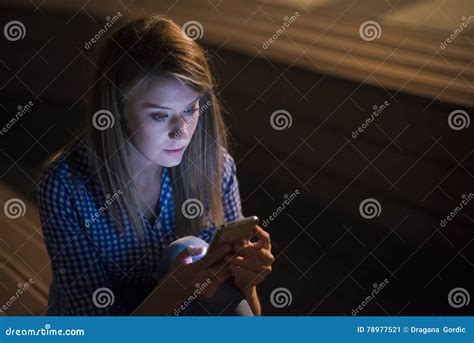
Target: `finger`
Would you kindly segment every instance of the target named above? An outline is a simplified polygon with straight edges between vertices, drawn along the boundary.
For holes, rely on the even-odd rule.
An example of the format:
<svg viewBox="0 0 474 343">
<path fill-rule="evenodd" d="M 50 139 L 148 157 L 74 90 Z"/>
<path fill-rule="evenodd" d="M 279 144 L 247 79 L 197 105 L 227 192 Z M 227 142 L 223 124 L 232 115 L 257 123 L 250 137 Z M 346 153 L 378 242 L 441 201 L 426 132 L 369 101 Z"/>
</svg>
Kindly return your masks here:
<svg viewBox="0 0 474 343">
<path fill-rule="evenodd" d="M 215 249 L 211 249 L 211 251 L 208 251 L 206 255 L 201 259 L 196 263 L 200 262 L 205 265 L 212 265 L 226 254 L 232 249 L 232 245 L 230 243 L 226 243 L 219 246 Z"/>
<path fill-rule="evenodd" d="M 185 249 L 189 252 L 189 256 L 185 257 L 184 259 L 184 263 L 187 264 L 193 263 L 201 258 L 206 254 L 207 250 L 207 248 L 203 246 L 189 246 Z"/>
<path fill-rule="evenodd" d="M 182 250 L 177 254 L 176 258 L 181 257 L 179 258 L 184 258 L 198 255 L 202 254 L 206 248 L 202 246 L 198 246 L 190 245 L 184 249 Z"/>
<path fill-rule="evenodd" d="M 257 244 L 266 249 L 270 250 L 271 248 L 270 237 L 269 233 L 262 229 L 260 226 L 256 225 L 256 236 L 257 236 L 259 240 L 257 243 Z"/>
<path fill-rule="evenodd" d="M 247 288 L 258 284 L 264 281 L 267 274 L 254 272 L 250 271 L 247 270 L 238 266 L 232 265 L 228 267 L 234 277 L 242 279 L 248 280 Z"/>
<path fill-rule="evenodd" d="M 244 258 L 240 256 L 235 256 L 231 258 L 226 258 L 227 261 L 231 264 L 242 267 L 248 270 L 256 272 L 260 272 L 264 270 L 265 267 L 259 260 L 255 259 L 250 259 Z"/>
<path fill-rule="evenodd" d="M 207 249 L 203 246 L 199 246 L 189 245 L 185 250 L 189 252 L 190 256 L 193 256 L 203 254 L 201 253 Z"/>
<path fill-rule="evenodd" d="M 188 246 L 177 254 L 173 262 L 173 266 L 176 266 L 190 263 L 192 260 L 192 256 L 199 255 L 203 252 L 203 247 L 192 246 Z"/>
<path fill-rule="evenodd" d="M 234 244 L 234 251 L 238 251 L 249 244 L 253 244 L 249 242 L 251 241 L 246 239 L 242 239 L 237 241 Z"/>
<path fill-rule="evenodd" d="M 235 255 L 246 256 L 254 256 L 258 254 L 258 250 L 262 249 L 261 248 L 257 243 L 250 243 L 245 246 L 244 246 L 237 250 L 235 250 Z"/>
<path fill-rule="evenodd" d="M 272 254 L 270 250 L 261 247 L 257 244 L 252 244 L 254 245 L 250 245 L 246 246 L 235 252 L 235 255 L 241 256 L 249 258 L 256 258 L 267 264 L 271 264 L 272 263 L 274 259 Z"/>
<path fill-rule="evenodd" d="M 269 250 L 261 248 L 259 252 L 261 253 L 258 256 L 261 261 L 266 265 L 271 265 L 274 261 L 275 259 L 271 252 Z"/>
<path fill-rule="evenodd" d="M 211 280 L 213 280 L 222 281 L 228 278 L 231 274 L 225 261 L 216 264 L 212 267 L 208 269 L 208 273 L 207 274 Z"/>
</svg>

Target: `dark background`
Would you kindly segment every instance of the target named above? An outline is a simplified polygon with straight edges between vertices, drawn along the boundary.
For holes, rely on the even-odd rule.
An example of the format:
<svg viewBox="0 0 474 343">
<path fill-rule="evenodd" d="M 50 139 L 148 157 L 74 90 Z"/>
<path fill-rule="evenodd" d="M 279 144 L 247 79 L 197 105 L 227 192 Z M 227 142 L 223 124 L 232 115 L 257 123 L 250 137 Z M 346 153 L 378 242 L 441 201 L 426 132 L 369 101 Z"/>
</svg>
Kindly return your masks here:
<svg viewBox="0 0 474 343">
<path fill-rule="evenodd" d="M 273 272 L 259 288 L 265 315 L 349 315 L 372 291 L 374 283 L 380 284 L 386 277 L 390 282 L 359 315 L 473 315 L 472 304 L 455 309 L 448 304 L 448 294 L 454 287 L 463 287 L 472 293 L 473 260 L 473 206 L 472 202 L 443 229 L 439 223 L 461 202 L 461 194 L 474 193 L 473 124 L 461 131 L 451 130 L 446 119 L 451 111 L 461 109 L 472 115 L 472 107 L 423 97 L 304 69 L 258 55 L 252 56 L 203 42 L 213 56 L 212 61 L 219 84 L 219 96 L 226 111 L 225 118 L 230 128 L 232 143 L 232 154 L 236 160 L 244 213 L 265 219 L 283 202 L 284 196 L 298 189 L 301 195 L 268 226 L 276 259 Z M 35 106 L 1 138 L 1 182 L 35 202 L 35 174 L 40 163 L 71 136 L 83 118 L 91 51 L 81 52 L 83 45 L 102 25 L 102 20 L 89 13 L 79 12 L 71 18 L 73 11 L 43 8 L 35 11 L 34 6 L 1 8 L 0 26 L 11 20 L 20 20 L 29 27 L 25 39 L 14 42 L 0 39 L 1 126 L 15 114 L 17 106 L 33 101 Z M 380 105 L 387 100 L 390 105 L 357 139 L 351 138 L 351 134 L 370 114 L 374 105 Z M 383 208 L 380 216 L 370 220 L 361 217 L 358 206 L 365 198 L 376 198 Z M 292 116 L 292 126 L 280 132 L 270 126 L 270 114 L 279 109 L 286 109 Z M 286 287 L 292 293 L 292 304 L 283 308 L 275 308 L 270 301 L 270 293 L 277 287 Z M 4 243 L 12 233 L 5 226 L 1 229 Z M 465 76 L 472 83 L 472 74 Z"/>
</svg>

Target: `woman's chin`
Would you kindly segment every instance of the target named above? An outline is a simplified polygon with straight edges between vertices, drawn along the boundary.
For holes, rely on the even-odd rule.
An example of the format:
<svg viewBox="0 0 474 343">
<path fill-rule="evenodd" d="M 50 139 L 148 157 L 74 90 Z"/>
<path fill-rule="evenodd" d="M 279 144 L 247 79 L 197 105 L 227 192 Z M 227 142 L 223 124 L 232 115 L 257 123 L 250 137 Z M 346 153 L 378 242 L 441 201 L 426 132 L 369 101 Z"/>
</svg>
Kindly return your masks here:
<svg viewBox="0 0 474 343">
<path fill-rule="evenodd" d="M 168 168 L 177 166 L 181 163 L 182 159 L 182 157 L 173 157 L 175 158 L 170 158 L 162 159 L 159 161 L 157 161 L 158 164 L 164 167 L 168 167 Z"/>
</svg>

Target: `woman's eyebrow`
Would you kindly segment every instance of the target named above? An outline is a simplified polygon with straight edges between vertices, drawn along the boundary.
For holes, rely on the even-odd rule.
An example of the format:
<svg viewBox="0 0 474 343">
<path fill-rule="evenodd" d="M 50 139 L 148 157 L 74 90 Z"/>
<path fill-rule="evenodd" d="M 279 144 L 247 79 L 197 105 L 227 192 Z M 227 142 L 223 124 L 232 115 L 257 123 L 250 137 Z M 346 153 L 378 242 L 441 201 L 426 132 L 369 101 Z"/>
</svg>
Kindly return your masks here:
<svg viewBox="0 0 474 343">
<path fill-rule="evenodd" d="M 150 103 L 146 102 L 145 104 L 144 102 L 144 107 L 147 108 L 151 108 L 168 109 L 172 109 L 170 108 L 165 106 L 157 105 L 159 104 Z M 197 98 L 187 105 L 185 106 L 188 107 L 192 105 L 197 101 L 200 99 L 201 95 L 197 97 Z"/>
</svg>

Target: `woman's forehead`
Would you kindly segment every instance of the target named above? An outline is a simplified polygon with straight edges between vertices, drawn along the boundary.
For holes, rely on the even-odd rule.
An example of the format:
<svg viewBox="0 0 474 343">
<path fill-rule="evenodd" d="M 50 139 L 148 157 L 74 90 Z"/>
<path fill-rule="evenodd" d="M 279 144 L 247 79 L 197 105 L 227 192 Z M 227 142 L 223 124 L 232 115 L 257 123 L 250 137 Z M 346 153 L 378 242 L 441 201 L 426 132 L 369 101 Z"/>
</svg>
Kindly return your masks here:
<svg viewBox="0 0 474 343">
<path fill-rule="evenodd" d="M 200 93 L 196 91 L 176 78 L 169 76 L 152 76 L 147 81 L 146 85 L 138 95 L 142 101 L 157 104 L 161 106 L 173 108 L 173 107 L 186 105 L 191 103 L 199 97 Z"/>
</svg>

